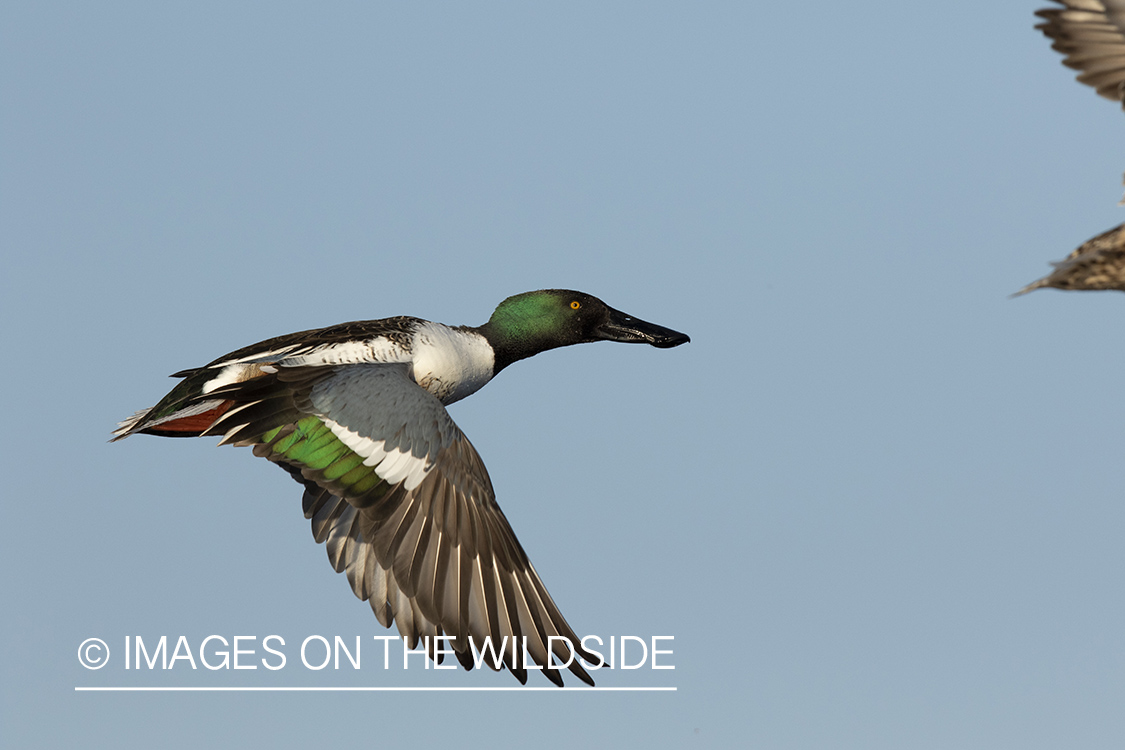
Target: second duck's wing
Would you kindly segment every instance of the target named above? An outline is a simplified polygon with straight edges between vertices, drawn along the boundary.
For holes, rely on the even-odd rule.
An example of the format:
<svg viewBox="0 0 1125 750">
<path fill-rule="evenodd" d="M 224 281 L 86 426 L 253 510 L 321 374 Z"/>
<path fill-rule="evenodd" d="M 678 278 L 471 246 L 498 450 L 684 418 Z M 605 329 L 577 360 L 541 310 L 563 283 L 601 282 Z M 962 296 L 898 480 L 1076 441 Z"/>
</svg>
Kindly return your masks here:
<svg viewBox="0 0 1125 750">
<path fill-rule="evenodd" d="M 1036 27 L 1053 40 L 1052 48 L 1064 55 L 1064 64 L 1079 71 L 1078 80 L 1095 88 L 1100 95 L 1118 101 L 1123 100 L 1125 79 L 1125 0 L 1055 0 L 1065 7 L 1042 9 L 1035 14 L 1046 20 Z"/>
</svg>

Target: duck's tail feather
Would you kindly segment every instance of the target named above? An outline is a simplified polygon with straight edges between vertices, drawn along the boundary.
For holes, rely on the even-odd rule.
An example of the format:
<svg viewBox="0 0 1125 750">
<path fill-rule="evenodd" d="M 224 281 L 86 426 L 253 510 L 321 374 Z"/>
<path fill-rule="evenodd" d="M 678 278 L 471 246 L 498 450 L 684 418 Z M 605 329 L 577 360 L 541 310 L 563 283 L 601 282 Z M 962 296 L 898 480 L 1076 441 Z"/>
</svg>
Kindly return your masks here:
<svg viewBox="0 0 1125 750">
<path fill-rule="evenodd" d="M 191 437 L 200 436 L 225 412 L 230 408 L 233 402 L 225 399 L 201 399 L 203 386 L 214 374 L 200 369 L 176 374 L 184 379 L 156 405 L 149 409 L 140 411 L 120 423 L 112 434 L 111 443 L 137 433 L 141 433 L 172 437 Z"/>
</svg>

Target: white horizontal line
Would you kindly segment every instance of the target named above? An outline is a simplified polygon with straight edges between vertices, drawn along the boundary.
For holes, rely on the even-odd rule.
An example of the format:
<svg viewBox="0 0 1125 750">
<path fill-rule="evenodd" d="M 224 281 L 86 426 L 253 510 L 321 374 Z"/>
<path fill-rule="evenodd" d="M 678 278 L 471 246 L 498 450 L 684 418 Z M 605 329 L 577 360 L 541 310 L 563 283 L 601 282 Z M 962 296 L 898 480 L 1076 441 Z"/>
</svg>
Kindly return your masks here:
<svg viewBox="0 0 1125 750">
<path fill-rule="evenodd" d="M 395 687 L 391 686 L 335 687 L 197 687 L 147 687 L 101 686 L 87 687 L 77 686 L 73 689 L 78 692 L 524 692 L 533 691 L 566 692 L 677 692 L 677 687 L 510 687 Z"/>
</svg>

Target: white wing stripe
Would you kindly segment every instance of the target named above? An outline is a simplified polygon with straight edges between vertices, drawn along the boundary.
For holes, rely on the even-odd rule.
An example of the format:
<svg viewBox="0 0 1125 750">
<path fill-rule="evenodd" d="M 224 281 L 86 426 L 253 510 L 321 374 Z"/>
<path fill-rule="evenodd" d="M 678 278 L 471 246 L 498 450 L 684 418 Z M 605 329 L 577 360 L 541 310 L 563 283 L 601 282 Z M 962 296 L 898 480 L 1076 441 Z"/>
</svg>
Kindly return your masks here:
<svg viewBox="0 0 1125 750">
<path fill-rule="evenodd" d="M 410 453 L 394 448 L 390 452 L 385 452 L 385 441 L 378 441 L 365 437 L 326 417 L 320 417 L 324 423 L 340 441 L 357 454 L 366 457 L 363 464 L 374 467 L 377 475 L 391 484 L 405 482 L 404 488 L 409 491 L 414 490 L 434 467 L 433 462 L 424 457 L 417 457 Z"/>
</svg>

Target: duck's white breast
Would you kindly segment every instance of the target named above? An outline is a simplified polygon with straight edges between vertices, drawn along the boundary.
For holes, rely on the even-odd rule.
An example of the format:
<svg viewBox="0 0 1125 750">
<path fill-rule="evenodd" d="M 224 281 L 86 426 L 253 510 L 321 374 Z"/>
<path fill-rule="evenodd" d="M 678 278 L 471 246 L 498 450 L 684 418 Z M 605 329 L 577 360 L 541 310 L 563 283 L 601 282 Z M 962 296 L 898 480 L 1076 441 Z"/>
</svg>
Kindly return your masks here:
<svg viewBox="0 0 1125 750">
<path fill-rule="evenodd" d="M 478 390 L 492 378 L 495 361 L 494 350 L 481 334 L 453 329 L 440 324 L 425 321 L 415 333 L 412 349 L 413 373 L 416 382 L 437 397 L 446 405 L 466 397 Z"/>
</svg>

